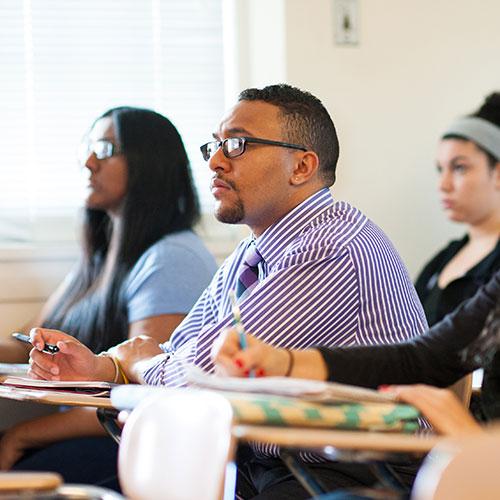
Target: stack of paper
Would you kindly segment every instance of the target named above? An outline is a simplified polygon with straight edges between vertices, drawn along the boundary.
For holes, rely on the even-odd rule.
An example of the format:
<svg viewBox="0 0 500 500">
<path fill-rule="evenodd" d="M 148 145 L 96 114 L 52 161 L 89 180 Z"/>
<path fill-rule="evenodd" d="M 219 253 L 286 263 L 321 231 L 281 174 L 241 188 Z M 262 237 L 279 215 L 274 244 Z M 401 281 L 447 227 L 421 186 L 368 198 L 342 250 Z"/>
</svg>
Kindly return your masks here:
<svg viewBox="0 0 500 500">
<path fill-rule="evenodd" d="M 191 366 L 187 373 L 187 378 L 190 385 L 222 391 L 245 393 L 265 394 L 299 398 L 303 400 L 321 402 L 395 402 L 395 397 L 391 394 L 378 392 L 373 390 L 345 384 L 281 377 L 244 378 L 228 377 L 223 377 L 208 374 L 195 366 Z"/>
</svg>

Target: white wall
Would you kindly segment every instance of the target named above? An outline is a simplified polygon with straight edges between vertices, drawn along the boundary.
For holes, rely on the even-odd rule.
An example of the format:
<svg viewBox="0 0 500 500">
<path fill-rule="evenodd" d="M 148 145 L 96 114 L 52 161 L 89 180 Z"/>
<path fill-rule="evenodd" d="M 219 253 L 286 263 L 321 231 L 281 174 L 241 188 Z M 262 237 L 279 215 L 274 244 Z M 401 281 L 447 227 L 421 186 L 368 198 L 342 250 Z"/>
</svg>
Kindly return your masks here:
<svg viewBox="0 0 500 500">
<path fill-rule="evenodd" d="M 434 155 L 439 134 L 454 117 L 474 111 L 486 94 L 500 87 L 500 2 L 496 0 L 467 1 L 463 0 L 359 0 L 360 42 L 356 47 L 337 46 L 334 41 L 333 0 L 228 0 L 238 12 L 239 31 L 234 44 L 240 56 L 240 67 L 246 55 L 247 64 L 239 73 L 237 83 L 241 88 L 285 81 L 310 91 L 322 99 L 334 118 L 341 142 L 341 155 L 334 195 L 351 202 L 363 210 L 385 230 L 394 242 L 414 275 L 429 256 L 453 235 L 460 235 L 464 229 L 448 222 L 441 211 L 437 194 Z"/>
<path fill-rule="evenodd" d="M 334 196 L 352 202 L 363 210 L 390 235 L 414 275 L 428 257 L 452 236 L 460 234 L 462 229 L 447 222 L 441 212 L 435 187 L 434 152 L 439 134 L 454 117 L 473 110 L 487 93 L 500 87 L 500 1 L 430 0 L 360 0 L 360 44 L 356 47 L 342 47 L 334 45 L 333 0 L 225 0 L 225 50 L 228 67 L 226 78 L 228 106 L 242 88 L 286 81 L 311 91 L 322 99 L 334 118 L 341 141 L 341 156 Z M 76 250 L 57 247 L 50 249 L 0 250 L 0 335 L 5 335 L 32 316 L 75 259 Z M 208 216 L 203 225 L 208 244 L 221 260 L 246 232 L 243 228 L 222 226 Z"/>
<path fill-rule="evenodd" d="M 29 245 L 8 247 L 4 244 L 0 250 L 0 322 L 0 336 L 8 336 L 12 332 L 21 327 L 34 318 L 50 294 L 62 280 L 65 275 L 74 264 L 77 258 L 77 251 L 74 245 L 61 244 L 35 248 Z"/>
</svg>

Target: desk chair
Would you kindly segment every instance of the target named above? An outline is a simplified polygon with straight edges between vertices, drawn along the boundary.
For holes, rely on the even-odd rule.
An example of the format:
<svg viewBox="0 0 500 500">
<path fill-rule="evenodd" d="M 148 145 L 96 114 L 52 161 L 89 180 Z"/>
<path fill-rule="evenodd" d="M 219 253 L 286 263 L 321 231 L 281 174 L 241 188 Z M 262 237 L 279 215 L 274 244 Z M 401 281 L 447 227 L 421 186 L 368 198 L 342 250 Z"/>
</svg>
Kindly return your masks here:
<svg viewBox="0 0 500 500">
<path fill-rule="evenodd" d="M 426 459 L 415 480 L 411 500 L 469 500 L 473 498 L 484 500 L 496 500 L 500 498 L 500 427 L 485 433 L 467 437 L 460 440 L 446 442 L 436 446 Z"/>
<path fill-rule="evenodd" d="M 207 391 L 183 389 L 158 389 L 156 393 L 147 397 L 135 408 L 127 419 L 121 437 L 118 465 L 120 483 L 125 495 L 133 500 L 214 500 L 221 498 L 227 464 L 232 456 L 234 446 L 231 433 L 232 423 L 232 408 L 228 401 L 221 396 Z M 229 497 L 234 498 L 234 474 L 231 481 L 227 480 Z"/>
</svg>

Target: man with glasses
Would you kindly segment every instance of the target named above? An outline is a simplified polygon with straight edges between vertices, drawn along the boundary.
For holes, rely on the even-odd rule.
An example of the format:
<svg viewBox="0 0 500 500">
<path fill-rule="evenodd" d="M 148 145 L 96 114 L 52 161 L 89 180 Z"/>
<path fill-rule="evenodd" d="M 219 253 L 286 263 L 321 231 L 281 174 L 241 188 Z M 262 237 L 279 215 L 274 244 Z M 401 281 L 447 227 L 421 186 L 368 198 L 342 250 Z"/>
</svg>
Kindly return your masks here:
<svg viewBox="0 0 500 500">
<path fill-rule="evenodd" d="M 334 201 L 328 188 L 334 183 L 339 149 L 335 127 L 326 109 L 316 97 L 288 85 L 275 85 L 260 89 L 249 89 L 242 92 L 237 103 L 223 118 L 211 141 L 200 148 L 212 172 L 212 193 L 216 201 L 215 214 L 221 222 L 247 224 L 252 234 L 241 242 L 233 253 L 223 264 L 188 316 L 173 334 L 170 341 L 160 346 L 148 337 L 136 338 L 116 347 L 113 352 L 129 380 L 154 385 L 180 386 L 185 383 L 186 367 L 193 363 L 209 373 L 215 369 L 209 353 L 221 330 L 233 323 L 230 293 L 236 291 L 243 322 L 246 328 L 264 341 L 287 348 L 304 348 L 314 345 L 333 346 L 398 342 L 417 335 L 426 328 L 425 317 L 406 269 L 393 246 L 380 229 L 358 210 L 346 203 Z M 109 357 L 97 357 L 60 333 L 39 329 L 32 334 L 35 342 L 39 339 L 52 343 L 63 338 L 68 340 L 60 348 L 66 356 L 65 364 L 40 352 L 33 353 L 33 372 L 43 378 L 49 378 L 50 369 L 63 378 L 114 379 L 116 370 Z M 270 499 L 290 496 L 288 488 L 282 493 L 273 476 L 270 483 L 253 484 L 257 490 L 268 490 Z M 261 446 L 254 450 L 259 460 L 271 460 L 279 454 L 277 448 Z M 291 496 L 304 499 L 307 493 L 298 485 Z M 262 461 L 257 467 L 265 471 L 273 467 L 272 463 Z"/>
</svg>

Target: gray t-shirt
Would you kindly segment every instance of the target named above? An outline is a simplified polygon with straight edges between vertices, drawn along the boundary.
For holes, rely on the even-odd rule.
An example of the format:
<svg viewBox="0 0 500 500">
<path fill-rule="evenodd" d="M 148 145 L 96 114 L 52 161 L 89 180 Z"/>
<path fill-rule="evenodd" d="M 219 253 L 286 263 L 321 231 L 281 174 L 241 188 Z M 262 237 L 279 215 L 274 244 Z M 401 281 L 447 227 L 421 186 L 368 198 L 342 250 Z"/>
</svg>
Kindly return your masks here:
<svg viewBox="0 0 500 500">
<path fill-rule="evenodd" d="M 210 281 L 217 268 L 216 262 L 199 237 L 191 231 L 185 230 L 165 236 L 149 248 L 139 259 L 130 272 L 126 285 L 126 298 L 129 324 L 149 317 L 165 314 L 187 314 Z"/>
</svg>

